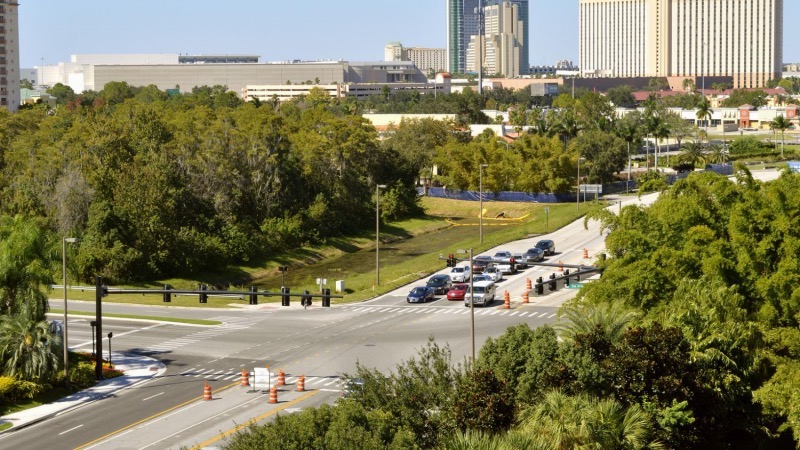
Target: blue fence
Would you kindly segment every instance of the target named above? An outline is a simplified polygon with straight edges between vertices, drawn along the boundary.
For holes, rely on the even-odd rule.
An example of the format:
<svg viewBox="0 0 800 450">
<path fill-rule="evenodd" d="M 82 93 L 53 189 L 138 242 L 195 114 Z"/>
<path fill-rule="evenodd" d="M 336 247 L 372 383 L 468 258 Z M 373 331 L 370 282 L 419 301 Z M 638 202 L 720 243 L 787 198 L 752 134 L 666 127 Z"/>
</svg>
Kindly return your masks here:
<svg viewBox="0 0 800 450">
<path fill-rule="evenodd" d="M 565 193 L 561 194 L 549 193 L 550 194 L 538 193 L 510 192 L 505 191 L 496 193 L 492 192 L 483 192 L 483 201 L 525 202 L 532 203 L 557 203 L 572 202 L 576 200 L 575 193 Z M 426 195 L 430 197 L 472 201 L 477 201 L 480 199 L 478 191 L 467 191 L 451 190 L 435 187 L 430 188 L 418 188 L 420 195 Z"/>
</svg>

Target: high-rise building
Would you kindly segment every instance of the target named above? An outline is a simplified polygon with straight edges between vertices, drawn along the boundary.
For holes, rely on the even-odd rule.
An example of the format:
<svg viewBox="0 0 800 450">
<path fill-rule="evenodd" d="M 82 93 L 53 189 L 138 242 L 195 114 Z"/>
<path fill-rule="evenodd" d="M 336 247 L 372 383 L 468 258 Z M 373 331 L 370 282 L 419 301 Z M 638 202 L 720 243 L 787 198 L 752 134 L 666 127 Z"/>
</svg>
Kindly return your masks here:
<svg viewBox="0 0 800 450">
<path fill-rule="evenodd" d="M 0 107 L 4 107 L 10 111 L 17 111 L 20 103 L 20 75 L 19 52 L 18 3 L 14 1 L 0 0 Z"/>
<path fill-rule="evenodd" d="M 448 64 L 447 71 L 463 73 L 466 72 L 466 55 L 469 44 L 472 37 L 479 34 L 479 12 L 478 8 L 479 0 L 447 0 L 447 44 Z"/>
<path fill-rule="evenodd" d="M 519 15 L 518 5 L 510 2 L 502 2 L 484 7 L 484 33 L 481 47 L 483 51 L 481 59 L 483 66 L 483 72 L 489 74 L 501 74 L 507 77 L 517 77 L 523 73 L 523 68 L 521 63 L 523 23 Z M 476 62 L 479 41 L 478 36 L 474 36 L 468 49 L 467 58 L 467 72 L 477 71 Z M 529 73 L 528 68 L 524 72 Z"/>
<path fill-rule="evenodd" d="M 693 78 L 731 76 L 735 88 L 762 87 L 770 80 L 780 77 L 782 60 L 783 18 L 783 0 L 579 0 L 579 28 L 580 66 L 582 77 L 682 77 Z"/>
<path fill-rule="evenodd" d="M 467 51 L 471 42 L 481 33 L 480 29 L 479 2 L 484 7 L 498 5 L 504 2 L 517 5 L 519 16 L 522 22 L 520 44 L 520 74 L 529 74 L 529 53 L 530 49 L 529 42 L 529 0 L 485 0 L 481 2 L 477 0 L 447 0 L 447 39 L 448 71 L 455 72 L 467 72 Z"/>
</svg>

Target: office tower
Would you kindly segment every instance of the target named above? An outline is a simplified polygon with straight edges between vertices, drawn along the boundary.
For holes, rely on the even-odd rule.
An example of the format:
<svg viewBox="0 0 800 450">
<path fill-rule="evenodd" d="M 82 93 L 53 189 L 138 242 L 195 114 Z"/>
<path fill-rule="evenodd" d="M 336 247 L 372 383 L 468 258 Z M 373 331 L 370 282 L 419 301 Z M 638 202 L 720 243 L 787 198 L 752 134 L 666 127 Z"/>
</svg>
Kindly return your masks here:
<svg viewBox="0 0 800 450">
<path fill-rule="evenodd" d="M 664 77 L 671 76 L 701 79 L 706 76 L 731 76 L 736 88 L 763 87 L 769 80 L 780 77 L 782 60 L 783 18 L 783 0 L 579 0 L 579 38 L 581 75 L 588 77 Z"/>
<path fill-rule="evenodd" d="M 18 111 L 20 100 L 19 32 L 18 23 L 18 2 L 0 0 L 0 107 L 4 107 L 11 111 Z"/>
<path fill-rule="evenodd" d="M 479 21 L 478 6 L 479 0 L 447 0 L 447 37 L 448 71 L 463 73 L 466 71 L 466 53 L 472 36 L 479 34 Z"/>
<path fill-rule="evenodd" d="M 446 49 L 439 48 L 404 47 L 400 42 L 391 42 L 385 46 L 385 61 L 411 61 L 421 71 L 429 76 L 432 76 L 439 72 L 446 71 L 447 61 L 447 56 Z"/>
<path fill-rule="evenodd" d="M 448 70 L 452 72 L 465 72 L 467 64 L 467 50 L 474 37 L 481 34 L 479 29 L 478 0 L 447 0 L 447 38 Z M 529 18 L 529 0 L 484 0 L 481 4 L 485 7 L 498 5 L 504 1 L 517 5 L 518 14 L 522 21 L 522 26 L 520 44 L 520 74 L 529 74 L 529 53 L 530 49 Z"/>
<path fill-rule="evenodd" d="M 482 57 L 484 73 L 491 74 L 501 74 L 507 77 L 516 77 L 522 74 L 521 62 L 523 23 L 519 15 L 518 5 L 508 2 L 500 2 L 484 8 L 484 32 L 482 45 L 483 51 Z M 476 54 L 478 50 L 478 36 L 474 36 L 470 43 L 467 56 L 467 71 L 476 71 Z"/>
</svg>

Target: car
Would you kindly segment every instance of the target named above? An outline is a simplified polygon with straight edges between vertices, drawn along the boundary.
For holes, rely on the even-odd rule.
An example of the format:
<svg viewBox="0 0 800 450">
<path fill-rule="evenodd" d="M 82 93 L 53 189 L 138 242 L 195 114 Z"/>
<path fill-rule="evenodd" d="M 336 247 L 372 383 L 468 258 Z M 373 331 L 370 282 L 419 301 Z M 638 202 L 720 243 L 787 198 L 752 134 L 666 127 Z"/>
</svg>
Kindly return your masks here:
<svg viewBox="0 0 800 450">
<path fill-rule="evenodd" d="M 541 249 L 545 256 L 555 255 L 555 246 L 554 241 L 550 240 L 541 240 L 536 243 L 535 247 Z"/>
<path fill-rule="evenodd" d="M 473 283 L 474 290 L 472 290 L 468 287 L 465 297 L 465 306 L 470 307 L 470 299 L 473 304 L 480 304 L 485 307 L 494 302 L 496 291 L 494 283 L 489 282 Z"/>
<path fill-rule="evenodd" d="M 517 265 L 513 261 L 513 259 L 511 259 L 503 262 L 499 262 L 495 264 L 496 268 L 503 274 L 517 274 Z"/>
<path fill-rule="evenodd" d="M 452 282 L 449 275 L 442 274 L 432 276 L 427 282 L 426 285 L 434 289 L 434 294 L 446 294 L 451 287 L 452 286 Z"/>
<path fill-rule="evenodd" d="M 494 283 L 493 279 L 488 275 L 486 274 L 481 274 L 477 275 L 474 275 L 473 279 L 473 283 L 487 282 L 491 282 Z"/>
<path fill-rule="evenodd" d="M 535 247 L 529 249 L 523 254 L 523 258 L 527 261 L 528 264 L 542 261 L 544 258 L 544 252 L 542 249 Z"/>
<path fill-rule="evenodd" d="M 435 300 L 435 294 L 433 288 L 426 286 L 422 286 L 413 288 L 409 293 L 407 297 L 407 303 L 425 303 L 429 300 Z"/>
<path fill-rule="evenodd" d="M 446 297 L 448 301 L 463 301 L 466 292 L 468 288 L 468 284 L 453 284 L 451 288 L 447 293 Z"/>
<path fill-rule="evenodd" d="M 451 269 L 451 271 L 449 275 L 452 281 L 452 282 L 461 283 L 469 281 L 471 274 L 471 268 L 467 266 L 458 266 Z"/>
<path fill-rule="evenodd" d="M 487 266 L 493 262 L 492 257 L 486 255 L 482 255 L 473 259 L 472 268 L 472 273 L 482 273 Z"/>
<path fill-rule="evenodd" d="M 509 261 L 513 258 L 513 254 L 509 251 L 497 251 L 493 257 L 494 262 L 504 262 Z"/>
<path fill-rule="evenodd" d="M 495 265 L 490 265 L 492 266 L 487 267 L 485 271 L 484 272 L 487 276 L 491 277 L 492 281 L 497 282 L 503 280 L 503 272 Z"/>
</svg>

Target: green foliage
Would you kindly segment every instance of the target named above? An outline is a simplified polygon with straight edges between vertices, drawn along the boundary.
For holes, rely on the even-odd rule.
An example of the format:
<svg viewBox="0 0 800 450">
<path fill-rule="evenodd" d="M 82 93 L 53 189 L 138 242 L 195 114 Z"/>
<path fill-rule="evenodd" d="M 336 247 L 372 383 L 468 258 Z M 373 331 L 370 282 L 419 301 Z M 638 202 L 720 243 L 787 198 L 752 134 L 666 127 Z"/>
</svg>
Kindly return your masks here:
<svg viewBox="0 0 800 450">
<path fill-rule="evenodd" d="M 12 404 L 24 400 L 34 399 L 33 398 L 51 388 L 50 385 L 37 383 L 37 382 L 18 379 L 12 377 L 10 384 L 7 379 L 3 381 L 7 389 L 0 395 L 0 397 Z"/>
<path fill-rule="evenodd" d="M 669 188 L 666 178 L 664 175 L 657 171 L 650 171 L 638 178 L 639 190 L 640 193 L 657 192 L 665 190 Z"/>
<path fill-rule="evenodd" d="M 463 431 L 467 430 L 482 431 L 490 433 L 496 433 L 508 430 L 514 421 L 515 409 L 514 393 L 504 379 L 497 376 L 494 371 L 485 369 L 469 370 L 457 379 L 451 411 L 458 429 Z"/>
<path fill-rule="evenodd" d="M 2 362 L 0 368 L 2 375 L 13 376 L 23 380 L 42 382 L 49 381 L 63 364 L 62 357 L 63 350 L 61 338 L 49 332 L 49 324 L 45 321 L 39 321 L 26 314 L 16 314 L 18 315 L 0 317 L 0 355 Z"/>
<path fill-rule="evenodd" d="M 96 383 L 95 370 L 95 365 L 90 362 L 83 362 L 83 361 L 76 364 L 72 364 L 69 369 L 69 376 L 71 385 L 77 388 L 87 388 L 92 386 Z"/>
<path fill-rule="evenodd" d="M 764 90 L 751 90 L 737 89 L 730 93 L 728 98 L 721 103 L 721 106 L 727 108 L 733 108 L 748 104 L 757 108 L 767 105 L 766 100 L 768 96 Z"/>
</svg>

